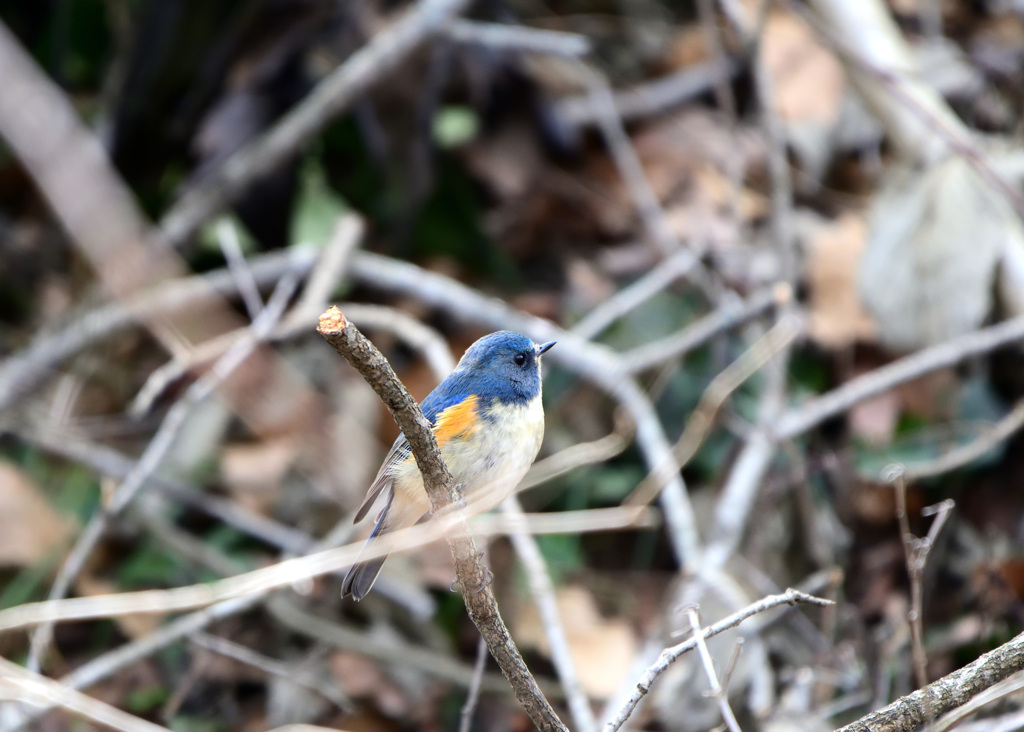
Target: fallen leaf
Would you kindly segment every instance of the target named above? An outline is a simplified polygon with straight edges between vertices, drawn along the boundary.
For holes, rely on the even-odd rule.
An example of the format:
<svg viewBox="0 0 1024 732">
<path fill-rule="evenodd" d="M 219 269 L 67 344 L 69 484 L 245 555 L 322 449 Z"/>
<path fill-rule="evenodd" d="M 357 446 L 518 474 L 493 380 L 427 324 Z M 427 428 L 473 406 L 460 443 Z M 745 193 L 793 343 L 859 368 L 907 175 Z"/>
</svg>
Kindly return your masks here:
<svg viewBox="0 0 1024 732">
<path fill-rule="evenodd" d="M 0 461 L 0 566 L 27 566 L 42 560 L 63 544 L 70 530 L 70 523 L 57 514 L 36 483 L 15 465 Z"/>
<path fill-rule="evenodd" d="M 606 699 L 612 696 L 628 674 L 637 646 L 637 640 L 630 624 L 621 619 L 605 619 L 600 615 L 591 593 L 583 587 L 564 587 L 557 592 L 558 610 L 581 685 L 586 693 L 593 698 Z M 550 648 L 547 636 L 536 607 L 532 604 L 524 607 L 516 622 L 516 637 L 525 646 L 535 648 L 550 657 Z"/>
<path fill-rule="evenodd" d="M 841 65 L 834 55 L 819 43 L 815 35 L 803 21 L 789 13 L 773 12 L 769 16 L 765 27 L 761 46 L 763 62 L 772 80 L 776 107 L 781 118 L 788 122 L 811 122 L 830 127 L 838 120 L 845 88 L 845 75 Z"/>
<path fill-rule="evenodd" d="M 857 288 L 857 277 L 867 238 L 867 225 L 865 215 L 848 211 L 832 223 L 821 226 L 809 238 L 806 273 L 810 294 L 809 331 L 815 341 L 827 348 L 846 348 L 856 341 L 873 341 L 876 331 L 875 324 L 861 303 Z"/>
<path fill-rule="evenodd" d="M 379 662 L 361 655 L 345 651 L 338 651 L 331 655 L 329 663 L 332 674 L 345 694 L 354 699 L 372 698 L 383 714 L 398 718 L 408 713 L 409 701 L 401 691 L 381 670 Z"/>
<path fill-rule="evenodd" d="M 232 444 L 225 447 L 222 453 L 220 465 L 221 476 L 225 484 L 239 500 L 250 508 L 263 513 L 268 513 L 276 502 L 282 481 L 298 455 L 299 445 L 295 440 L 285 437 L 256 443 Z"/>
</svg>

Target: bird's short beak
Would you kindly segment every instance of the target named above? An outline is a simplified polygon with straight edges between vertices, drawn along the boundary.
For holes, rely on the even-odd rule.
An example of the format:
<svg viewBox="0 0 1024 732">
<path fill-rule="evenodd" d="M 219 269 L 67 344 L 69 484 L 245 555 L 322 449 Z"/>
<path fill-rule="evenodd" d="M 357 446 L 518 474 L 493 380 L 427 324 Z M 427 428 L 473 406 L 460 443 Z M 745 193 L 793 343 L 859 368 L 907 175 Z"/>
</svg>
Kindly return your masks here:
<svg viewBox="0 0 1024 732">
<path fill-rule="evenodd" d="M 536 346 L 536 355 L 540 356 L 552 348 L 557 342 L 553 341 Z"/>
</svg>

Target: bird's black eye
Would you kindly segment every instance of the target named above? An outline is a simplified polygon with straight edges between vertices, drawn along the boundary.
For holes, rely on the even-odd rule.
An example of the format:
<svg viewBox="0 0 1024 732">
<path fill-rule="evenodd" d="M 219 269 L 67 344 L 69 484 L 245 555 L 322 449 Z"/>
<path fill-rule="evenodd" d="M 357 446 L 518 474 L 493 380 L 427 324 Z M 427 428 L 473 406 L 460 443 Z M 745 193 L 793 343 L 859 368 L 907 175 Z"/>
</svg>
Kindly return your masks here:
<svg viewBox="0 0 1024 732">
<path fill-rule="evenodd" d="M 522 353 L 517 353 L 513 359 L 515 363 L 520 366 L 524 365 L 526 363 L 527 359 L 526 355 Z"/>
</svg>

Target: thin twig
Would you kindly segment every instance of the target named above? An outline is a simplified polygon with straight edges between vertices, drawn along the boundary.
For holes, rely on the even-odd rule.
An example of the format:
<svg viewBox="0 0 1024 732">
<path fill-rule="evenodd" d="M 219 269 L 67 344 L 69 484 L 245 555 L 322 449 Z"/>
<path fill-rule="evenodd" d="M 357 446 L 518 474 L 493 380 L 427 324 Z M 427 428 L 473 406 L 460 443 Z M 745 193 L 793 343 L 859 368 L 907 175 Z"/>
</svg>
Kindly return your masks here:
<svg viewBox="0 0 1024 732">
<path fill-rule="evenodd" d="M 260 670 L 269 675 L 280 677 L 311 690 L 315 692 L 345 711 L 350 713 L 354 711 L 354 706 L 351 701 L 334 682 L 319 677 L 315 674 L 298 669 L 292 664 L 277 661 L 231 640 L 204 632 L 199 632 L 188 637 L 191 643 Z"/>
<path fill-rule="evenodd" d="M 203 224 L 236 200 L 256 181 L 300 152 L 302 147 L 342 113 L 369 88 L 387 76 L 469 4 L 467 0 L 421 0 L 398 20 L 378 34 L 317 85 L 309 95 L 279 120 L 271 129 L 227 159 L 222 166 L 187 191 L 160 222 L 161 239 L 172 246 L 178 246 L 190 239 Z"/>
<path fill-rule="evenodd" d="M 644 276 L 595 307 L 572 326 L 571 331 L 584 338 L 592 339 L 615 321 L 664 290 L 678 279 L 687 275 L 698 263 L 693 254 L 687 250 L 680 250 L 666 259 Z"/>
<path fill-rule="evenodd" d="M 681 246 L 651 185 L 641 161 L 635 150 L 619 116 L 611 89 L 605 76 L 579 61 L 576 65 L 587 86 L 599 129 L 636 209 L 648 238 L 666 257 L 678 252 Z M 696 266 L 696 257 L 690 253 Z"/>
<path fill-rule="evenodd" d="M 237 284 L 238 291 L 245 306 L 250 320 L 254 320 L 263 307 L 263 302 L 256 283 L 242 251 L 237 226 L 232 220 L 223 219 L 217 222 L 216 228 L 217 240 L 228 267 L 232 274 Z"/>
<path fill-rule="evenodd" d="M 789 359 L 791 349 L 788 343 L 780 348 L 776 356 L 765 368 L 765 384 L 760 398 L 757 428 L 750 436 L 730 472 L 715 508 L 713 530 L 702 571 L 723 567 L 741 544 L 763 480 L 776 454 L 777 444 L 772 435 L 772 426 L 785 406 Z"/>
<path fill-rule="evenodd" d="M 923 688 L 927 683 L 927 661 L 923 635 L 921 567 L 919 566 L 916 548 L 916 539 L 910 529 L 906 505 L 906 482 L 898 475 L 894 481 L 896 497 L 896 516 L 900 529 L 911 593 L 911 602 L 907 617 L 911 630 L 912 652 L 915 675 L 918 688 Z M 931 714 L 925 715 L 930 718 Z"/>
<path fill-rule="evenodd" d="M 552 581 L 545 562 L 535 539 L 524 530 L 524 514 L 516 496 L 511 496 L 501 506 L 503 513 L 515 523 L 521 525 L 510 533 L 511 541 L 525 572 L 549 644 L 551 658 L 563 686 L 576 729 L 582 732 L 596 732 L 597 724 L 588 699 L 580 681 L 558 606 Z"/>
<path fill-rule="evenodd" d="M 280 319 L 298 283 L 298 277 L 289 276 L 282 279 L 266 307 L 252 324 L 249 338 L 236 344 L 202 377 L 189 388 L 184 397 L 169 410 L 160 427 L 132 471 L 118 487 L 109 502 L 93 515 L 59 570 L 50 591 L 48 600 L 63 598 L 112 520 L 129 505 L 148 482 L 151 475 L 157 470 L 195 409 L 217 390 L 231 374 L 253 351 L 259 342 Z M 30 669 L 37 671 L 52 639 L 52 624 L 42 624 L 33 635 L 28 665 Z"/>
<path fill-rule="evenodd" d="M 684 654 L 694 649 L 697 644 L 697 638 L 692 638 L 677 645 L 664 649 L 655 664 L 648 668 L 637 682 L 633 693 L 616 715 L 605 727 L 605 732 L 614 732 L 623 726 L 659 676 L 674 662 Z M 823 606 L 831 605 L 832 601 L 808 595 L 790 588 L 785 593 L 766 597 L 714 624 L 703 629 L 703 638 L 710 638 L 738 625 L 751 616 L 782 605 L 794 606 L 802 603 Z"/>
<path fill-rule="evenodd" d="M 122 302 L 114 302 L 86 312 L 55 332 L 46 332 L 35 338 L 26 349 L 5 359 L 0 366 L 0 413 L 9 409 L 13 404 L 54 373 L 58 366 L 84 349 L 95 343 L 152 318 L 159 312 L 175 312 L 209 307 L 211 295 L 231 296 L 237 292 L 237 283 L 229 269 L 223 268 L 199 275 L 165 282 Z M 273 252 L 249 260 L 250 271 L 260 287 L 270 286 L 287 274 L 305 276 L 317 260 L 315 252 L 295 247 L 285 252 Z"/>
<path fill-rule="evenodd" d="M 924 643 L 923 620 L 923 576 L 928 557 L 938 535 L 948 518 L 955 504 L 950 498 L 922 510 L 922 515 L 935 515 L 928 534 L 924 539 L 920 539 L 911 532 L 907 510 L 906 495 L 907 483 L 903 476 L 902 466 L 892 466 L 883 472 L 894 486 L 896 497 L 896 515 L 900 529 L 911 593 L 911 601 L 908 618 L 911 628 L 912 652 L 916 679 L 919 689 L 927 684 L 927 657 Z"/>
<path fill-rule="evenodd" d="M 455 19 L 445 26 L 444 33 L 447 38 L 456 42 L 471 45 L 482 45 L 494 49 L 524 53 L 533 53 L 578 58 L 591 52 L 591 42 L 586 36 L 575 33 L 461 19 Z"/>
<path fill-rule="evenodd" d="M 621 354 L 623 368 L 632 373 L 645 371 L 700 347 L 727 330 L 735 328 L 775 308 L 792 301 L 792 289 L 783 282 L 773 287 L 756 293 L 739 302 L 725 302 L 707 315 L 695 321 L 677 333 L 638 346 Z"/>
<path fill-rule="evenodd" d="M 462 517 L 453 515 L 437 516 L 431 521 L 384 535 L 364 549 L 360 542 L 288 560 L 219 581 L 164 590 L 150 590 L 28 603 L 0 610 L 0 632 L 39 625 L 43 623 L 116 617 L 120 615 L 173 612 L 206 607 L 224 601 L 249 595 L 268 592 L 348 567 L 359 558 L 366 560 L 398 551 L 419 547 L 442 538 Z M 527 528 L 532 533 L 558 534 L 655 526 L 656 522 L 653 513 L 634 509 L 616 508 L 554 514 L 535 515 L 528 520 Z M 510 528 L 504 518 L 482 516 L 473 518 L 474 533 L 484 535 L 507 534 Z M 466 515 L 483 507 L 467 500 Z M 572 514 L 584 514 L 588 517 L 573 522 Z M 564 526 L 561 520 L 563 515 L 570 517 Z"/>
<path fill-rule="evenodd" d="M 685 68 L 669 75 L 622 90 L 614 91 L 612 97 L 616 112 L 623 122 L 631 122 L 661 115 L 705 94 L 714 87 L 721 76 L 729 78 L 735 77 L 742 68 L 741 64 L 728 60 L 716 59 Z M 602 112 L 594 108 L 593 101 L 588 94 L 563 98 L 553 106 L 560 123 L 574 127 L 592 126 L 598 123 Z"/>
<path fill-rule="evenodd" d="M 900 698 L 883 708 L 873 712 L 836 732 L 910 732 L 926 722 L 929 716 L 938 716 L 964 704 L 981 692 L 1024 668 L 1024 632 L 1006 643 L 980 657 L 966 666 L 906 696 Z"/>
<path fill-rule="evenodd" d="M 719 681 L 714 662 L 706 643 L 704 632 L 701 626 L 699 615 L 696 607 L 690 606 L 686 611 L 699 655 L 711 686 L 710 693 L 716 699 L 723 719 L 730 732 L 741 732 L 738 722 L 729 704 L 727 692 Z"/>
<path fill-rule="evenodd" d="M 331 308 L 321 316 L 318 331 L 363 377 L 382 399 L 410 444 L 435 516 L 451 513 L 448 508 L 465 506 L 466 502 L 441 457 L 429 423 L 382 355 L 348 322 L 337 308 Z M 446 535 L 469 616 L 480 631 L 499 666 L 508 679 L 518 699 L 534 723 L 542 730 L 562 730 L 566 729 L 542 693 L 522 658 L 501 618 L 487 575 L 463 515 L 457 515 L 453 530 Z"/>
<path fill-rule="evenodd" d="M 156 490 L 190 508 L 203 513 L 286 553 L 301 554 L 309 550 L 314 542 L 304 533 L 246 508 L 242 503 L 217 496 L 192 485 L 155 473 L 148 478 Z M 25 431 L 15 430 L 14 435 L 39 449 L 85 466 L 101 475 L 124 481 L 137 467 L 137 461 L 105 445 L 87 441 L 76 435 L 52 430 L 37 430 Z"/>
<path fill-rule="evenodd" d="M 908 483 L 939 476 L 966 466 L 996 449 L 998 445 L 1010 437 L 1024 425 L 1024 400 L 1021 400 L 1001 419 L 969 443 L 957 446 L 933 460 L 921 463 L 903 465 L 903 476 Z"/>
<path fill-rule="evenodd" d="M 782 353 L 803 330 L 802 320 L 793 316 L 787 316 L 778 322 L 773 328 L 718 374 L 703 392 L 697 406 L 691 414 L 683 433 L 673 448 L 674 460 L 682 466 L 691 460 L 709 433 L 715 418 L 719 411 L 733 392 Z M 624 502 L 628 505 L 643 505 L 649 503 L 660 491 L 669 472 L 663 468 L 650 472 Z"/>
<path fill-rule="evenodd" d="M 856 404 L 927 374 L 1024 339 L 1024 315 L 969 333 L 919 351 L 847 382 L 841 386 L 804 404 L 782 416 L 775 427 L 775 437 L 780 440 L 793 439 L 828 419 L 843 413 Z"/>
<path fill-rule="evenodd" d="M 947 732 L 970 716 L 977 713 L 982 709 L 1009 696 L 1017 694 L 1024 689 L 1024 673 L 1019 672 L 979 693 L 968 701 L 964 705 L 936 720 L 926 728 L 926 732 Z"/>
<path fill-rule="evenodd" d="M 169 732 L 167 728 L 142 719 L 103 702 L 66 687 L 56 681 L 30 671 L 0 657 L 0 698 L 60 707 L 76 715 L 122 732 Z"/>
<path fill-rule="evenodd" d="M 461 710 L 459 732 L 470 732 L 473 716 L 478 700 L 488 656 L 488 651 L 486 643 L 481 635 L 478 641 L 476 662 L 474 666 L 473 679 L 468 689 L 466 701 Z"/>
</svg>

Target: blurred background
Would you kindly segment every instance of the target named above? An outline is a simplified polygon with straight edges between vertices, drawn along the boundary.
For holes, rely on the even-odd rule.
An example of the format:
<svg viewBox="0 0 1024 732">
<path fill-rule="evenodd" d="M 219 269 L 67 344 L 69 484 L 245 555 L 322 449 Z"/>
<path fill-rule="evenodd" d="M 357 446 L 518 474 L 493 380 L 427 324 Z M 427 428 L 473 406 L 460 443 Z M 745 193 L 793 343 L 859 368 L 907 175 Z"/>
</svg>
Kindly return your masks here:
<svg viewBox="0 0 1024 732">
<path fill-rule="evenodd" d="M 1024 231 L 1023 226 L 1024 4 L 1010 0 L 778 0 L 422 0 L 0 0 L 0 610 L 52 597 L 81 597 L 205 583 L 364 536 L 350 520 L 398 430 L 372 391 L 315 333 L 317 315 L 334 302 L 381 348 L 416 398 L 423 399 L 478 336 L 505 327 L 560 344 L 545 357 L 546 441 L 520 501 L 530 520 L 555 517 L 535 543 L 500 532 L 486 539 L 494 589 L 513 637 L 571 729 L 592 730 L 614 716 L 645 666 L 691 631 L 684 608 L 697 603 L 705 625 L 790 585 L 837 601 L 835 606 L 764 615 L 710 643 L 728 698 L 743 730 L 831 730 L 973 660 L 1020 630 L 1024 589 L 1024 360 Z M 481 699 L 463 715 L 479 649 L 442 542 L 392 557 L 372 595 L 359 605 L 339 599 L 335 574 L 247 600 L 185 627 L 181 613 L 131 615 L 0 634 L 0 653 L 147 721 L 181 732 L 252 731 L 303 723 L 330 729 L 530 729 L 493 662 L 477 680 Z M 628 723 L 637 730 L 707 730 L 723 723 L 699 659 L 685 657 L 662 676 Z M 70 711 L 0 702 L 0 730 L 86 730 L 94 725 Z M 1020 717 L 1020 677 L 981 716 Z M 682 468 L 654 485 L 646 476 L 675 459 Z M 649 504 L 639 518 L 617 507 Z"/>
</svg>

